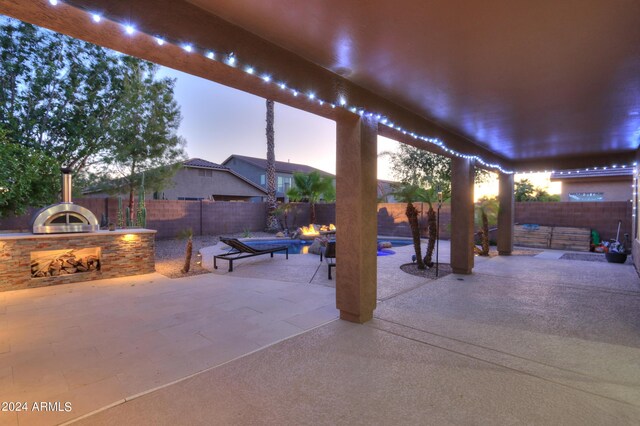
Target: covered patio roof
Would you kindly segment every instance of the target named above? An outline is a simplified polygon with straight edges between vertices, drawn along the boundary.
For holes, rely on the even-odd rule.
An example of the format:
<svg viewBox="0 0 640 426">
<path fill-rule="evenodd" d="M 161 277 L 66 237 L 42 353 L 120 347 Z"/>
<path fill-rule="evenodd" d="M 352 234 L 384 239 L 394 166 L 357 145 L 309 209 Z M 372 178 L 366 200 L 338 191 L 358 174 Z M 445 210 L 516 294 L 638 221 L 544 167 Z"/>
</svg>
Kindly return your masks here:
<svg viewBox="0 0 640 426">
<path fill-rule="evenodd" d="M 635 17 L 640 16 L 640 4 L 630 0 L 612 2 L 601 0 L 514 3 L 504 0 L 491 0 L 479 3 L 440 1 L 391 3 L 379 0 L 365 2 L 313 1 L 303 2 L 250 0 L 230 3 L 211 0 L 173 1 L 131 0 L 83 0 L 26 2 L 0 0 L 0 12 L 33 23 L 334 119 L 339 115 L 354 112 L 339 108 L 342 99 L 351 110 L 381 116 L 378 134 L 452 155 L 412 135 L 436 138 L 458 153 L 480 156 L 484 161 L 511 170 L 523 170 L 601 166 L 630 163 L 640 141 L 640 32 Z M 97 26 L 87 13 L 95 13 L 105 17 Z M 157 45 L 154 36 L 162 37 L 173 44 Z M 136 30 L 129 36 L 122 28 L 128 23 Z M 236 72 L 250 67 L 256 71 L 252 74 Z M 186 43 L 194 47 L 190 53 L 181 49 Z M 238 60 L 230 67 L 228 61 L 231 54 Z M 216 61 L 207 60 L 208 52 L 215 53 Z M 274 83 L 287 84 L 284 90 Z"/>
</svg>

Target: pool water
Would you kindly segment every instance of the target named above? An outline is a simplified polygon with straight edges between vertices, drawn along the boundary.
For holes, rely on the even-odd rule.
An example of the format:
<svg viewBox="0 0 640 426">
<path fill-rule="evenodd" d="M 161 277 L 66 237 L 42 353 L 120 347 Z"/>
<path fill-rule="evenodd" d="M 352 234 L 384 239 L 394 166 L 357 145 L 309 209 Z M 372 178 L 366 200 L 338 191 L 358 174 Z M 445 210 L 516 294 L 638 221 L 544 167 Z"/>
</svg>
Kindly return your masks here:
<svg viewBox="0 0 640 426">
<path fill-rule="evenodd" d="M 279 239 L 277 240 L 267 240 L 245 241 L 243 242 L 247 245 L 257 249 L 264 249 L 275 246 L 288 246 L 289 250 L 289 254 L 309 254 L 308 250 L 312 243 L 312 241 L 298 240 L 283 240 Z M 383 242 L 391 242 L 394 248 L 408 245 L 412 243 L 411 240 L 396 239 L 378 239 L 378 243 Z M 383 249 L 378 251 L 378 256 L 386 256 L 396 254 L 392 249 Z M 283 253 L 275 253 L 279 255 Z"/>
</svg>

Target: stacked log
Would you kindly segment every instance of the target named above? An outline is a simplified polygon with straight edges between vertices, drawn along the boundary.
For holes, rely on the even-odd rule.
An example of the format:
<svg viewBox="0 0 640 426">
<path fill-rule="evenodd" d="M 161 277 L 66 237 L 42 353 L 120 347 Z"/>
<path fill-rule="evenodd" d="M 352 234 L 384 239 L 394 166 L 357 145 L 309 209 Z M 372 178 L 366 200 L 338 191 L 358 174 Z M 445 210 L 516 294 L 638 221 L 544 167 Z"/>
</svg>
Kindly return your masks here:
<svg viewBox="0 0 640 426">
<path fill-rule="evenodd" d="M 75 255 L 74 249 L 66 252 L 52 256 L 42 256 L 31 261 L 31 276 L 35 278 L 66 275 L 78 273 L 95 271 L 100 270 L 100 261 L 98 256 L 94 254 L 88 254 L 84 256 Z"/>
</svg>

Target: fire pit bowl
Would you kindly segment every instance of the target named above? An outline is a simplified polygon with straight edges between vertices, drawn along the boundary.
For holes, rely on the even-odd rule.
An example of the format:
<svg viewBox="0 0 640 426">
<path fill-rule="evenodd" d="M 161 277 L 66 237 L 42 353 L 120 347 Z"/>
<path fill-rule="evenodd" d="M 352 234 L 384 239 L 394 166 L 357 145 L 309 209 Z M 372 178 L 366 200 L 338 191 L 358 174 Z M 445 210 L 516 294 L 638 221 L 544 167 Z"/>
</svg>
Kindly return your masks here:
<svg viewBox="0 0 640 426">
<path fill-rule="evenodd" d="M 606 252 L 605 255 L 607 262 L 612 263 L 617 263 L 621 264 L 626 262 L 627 256 L 628 255 L 624 253 L 610 252 Z"/>
</svg>

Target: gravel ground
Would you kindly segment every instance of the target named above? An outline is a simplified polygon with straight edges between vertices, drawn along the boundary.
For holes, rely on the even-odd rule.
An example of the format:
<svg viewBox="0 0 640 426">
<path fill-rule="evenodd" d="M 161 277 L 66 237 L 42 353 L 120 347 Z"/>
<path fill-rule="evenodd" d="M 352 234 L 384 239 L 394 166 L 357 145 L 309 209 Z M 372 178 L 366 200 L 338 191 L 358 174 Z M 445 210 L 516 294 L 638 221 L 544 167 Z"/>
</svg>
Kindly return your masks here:
<svg viewBox="0 0 640 426">
<path fill-rule="evenodd" d="M 400 266 L 401 270 L 412 275 L 413 275 L 429 279 L 441 278 L 448 275 L 452 273 L 450 265 L 446 263 L 440 263 L 438 267 L 438 277 L 436 277 L 436 270 L 434 265 L 434 267 L 423 270 L 418 269 L 417 264 L 413 263 L 408 263 Z"/>
<path fill-rule="evenodd" d="M 155 260 L 156 271 L 161 274 L 171 278 L 177 278 L 208 273 L 209 271 L 196 264 L 196 256 L 201 248 L 211 246 L 218 244 L 219 240 L 219 236 L 193 236 L 193 252 L 190 271 L 186 274 L 181 272 L 185 260 L 186 240 L 174 239 L 161 239 L 156 241 Z M 252 232 L 250 236 L 255 238 L 268 237 L 273 237 L 273 234 L 262 232 Z M 243 233 L 227 234 L 225 236 L 236 238 L 242 238 L 247 236 Z"/>
<path fill-rule="evenodd" d="M 601 262 L 607 262 L 605 255 L 601 253 L 564 253 L 559 259 L 566 260 L 590 261 Z M 625 264 L 633 264 L 631 256 L 627 256 L 627 260 L 626 260 Z"/>
</svg>

